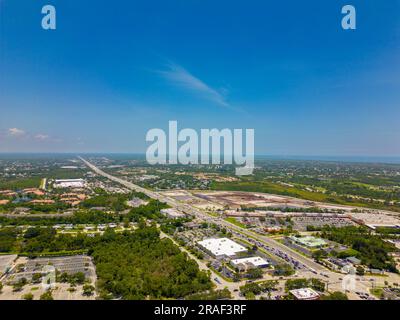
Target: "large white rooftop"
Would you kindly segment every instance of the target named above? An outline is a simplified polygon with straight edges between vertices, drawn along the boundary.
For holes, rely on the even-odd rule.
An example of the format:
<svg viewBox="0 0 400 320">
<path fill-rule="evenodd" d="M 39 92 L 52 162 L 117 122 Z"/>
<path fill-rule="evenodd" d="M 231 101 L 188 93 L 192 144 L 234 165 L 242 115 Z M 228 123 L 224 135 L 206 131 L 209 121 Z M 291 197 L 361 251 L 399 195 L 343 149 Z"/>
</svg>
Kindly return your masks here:
<svg viewBox="0 0 400 320">
<path fill-rule="evenodd" d="M 234 265 L 238 265 L 243 264 L 247 265 L 249 264 L 254 266 L 255 267 L 261 267 L 266 266 L 270 263 L 264 259 L 260 257 L 256 256 L 257 257 L 251 257 L 236 259 L 231 260 L 231 263 Z"/>
<path fill-rule="evenodd" d="M 238 253 L 247 251 L 247 249 L 243 246 L 227 238 L 210 238 L 198 242 L 198 244 L 216 256 L 226 255 L 227 256 L 233 256 Z"/>
<path fill-rule="evenodd" d="M 317 292 L 310 288 L 302 288 L 300 289 L 290 290 L 289 292 L 294 295 L 296 299 L 301 300 L 313 300 L 319 298 L 319 294 Z"/>
<path fill-rule="evenodd" d="M 55 179 L 54 187 L 57 188 L 66 188 L 70 187 L 77 188 L 83 188 L 85 185 L 85 180 L 81 179 L 57 179 L 56 181 Z"/>
<path fill-rule="evenodd" d="M 185 217 L 185 214 L 182 213 L 173 208 L 165 208 L 167 209 L 162 209 L 161 212 L 162 214 L 166 215 L 171 218 L 178 218 Z"/>
</svg>

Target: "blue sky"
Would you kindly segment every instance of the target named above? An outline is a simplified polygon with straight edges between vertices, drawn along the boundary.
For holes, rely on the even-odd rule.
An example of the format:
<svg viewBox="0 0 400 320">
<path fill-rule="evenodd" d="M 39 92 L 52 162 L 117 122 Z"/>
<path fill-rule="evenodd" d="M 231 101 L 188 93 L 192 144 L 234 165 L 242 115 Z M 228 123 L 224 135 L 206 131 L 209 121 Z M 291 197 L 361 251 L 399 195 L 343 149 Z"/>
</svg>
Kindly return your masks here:
<svg viewBox="0 0 400 320">
<path fill-rule="evenodd" d="M 289 155 L 336 155 L 400 156 L 400 0 L 296 1 L 248 0 L 244 1 L 206 0 L 112 1 L 54 0 L 0 0 L 0 152 L 145 152 L 147 145 L 145 135 L 150 128 L 167 128 L 169 120 L 177 120 L 179 128 L 255 128 L 256 154 Z M 57 12 L 57 30 L 47 32 L 41 28 L 41 7 L 46 4 L 55 5 Z M 357 29 L 344 31 L 341 27 L 341 7 L 346 4 L 353 4 L 357 11 Z"/>
</svg>

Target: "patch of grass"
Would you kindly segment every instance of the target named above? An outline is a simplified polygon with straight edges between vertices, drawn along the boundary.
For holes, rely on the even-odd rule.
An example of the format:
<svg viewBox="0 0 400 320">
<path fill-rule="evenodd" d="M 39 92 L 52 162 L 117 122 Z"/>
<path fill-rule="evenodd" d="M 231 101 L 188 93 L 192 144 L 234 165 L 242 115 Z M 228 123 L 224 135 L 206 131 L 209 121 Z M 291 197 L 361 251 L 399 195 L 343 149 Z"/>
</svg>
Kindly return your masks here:
<svg viewBox="0 0 400 320">
<path fill-rule="evenodd" d="M 13 190 L 38 187 L 40 186 L 41 177 L 32 177 L 30 178 L 11 179 L 9 180 L 0 180 L 0 189 L 9 189 Z"/>
<path fill-rule="evenodd" d="M 224 220 L 233 224 L 239 227 L 243 228 L 247 228 L 248 227 L 244 224 L 236 220 L 238 219 L 232 217 L 228 217 L 224 219 Z"/>
<path fill-rule="evenodd" d="M 379 298 L 381 298 L 383 294 L 383 289 L 381 288 L 372 288 L 374 289 L 370 289 L 370 293 L 376 297 Z"/>
</svg>

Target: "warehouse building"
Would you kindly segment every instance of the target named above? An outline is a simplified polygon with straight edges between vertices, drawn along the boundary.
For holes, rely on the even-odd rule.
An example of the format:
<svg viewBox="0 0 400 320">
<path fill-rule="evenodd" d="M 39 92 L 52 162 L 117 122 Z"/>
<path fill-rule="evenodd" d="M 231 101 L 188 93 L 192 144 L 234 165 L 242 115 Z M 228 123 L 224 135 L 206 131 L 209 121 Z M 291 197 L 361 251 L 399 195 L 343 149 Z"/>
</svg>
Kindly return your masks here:
<svg viewBox="0 0 400 320">
<path fill-rule="evenodd" d="M 55 180 L 54 184 L 54 188 L 81 188 L 85 187 L 85 180 L 81 179 L 63 179 L 59 180 Z"/>
<path fill-rule="evenodd" d="M 311 236 L 299 237 L 292 236 L 288 238 L 293 242 L 299 245 L 304 246 L 310 248 L 319 248 L 324 246 L 327 244 L 325 240 Z"/>
<path fill-rule="evenodd" d="M 180 212 L 173 208 L 166 208 L 168 209 L 163 209 L 162 208 L 161 213 L 171 219 L 173 219 L 184 218 L 185 216 L 186 215 L 181 212 Z"/>
<path fill-rule="evenodd" d="M 264 259 L 260 257 L 256 256 L 257 257 L 251 257 L 236 259 L 231 260 L 230 262 L 232 266 L 239 269 L 240 270 L 247 270 L 253 268 L 264 268 L 268 267 L 269 263 Z"/>
<path fill-rule="evenodd" d="M 303 288 L 299 289 L 291 290 L 289 292 L 298 300 L 317 300 L 320 296 L 317 292 L 310 288 Z"/>
<path fill-rule="evenodd" d="M 247 252 L 247 249 L 243 246 L 227 238 L 211 238 L 196 242 L 199 246 L 212 255 L 216 257 L 231 257 L 241 252 Z"/>
</svg>

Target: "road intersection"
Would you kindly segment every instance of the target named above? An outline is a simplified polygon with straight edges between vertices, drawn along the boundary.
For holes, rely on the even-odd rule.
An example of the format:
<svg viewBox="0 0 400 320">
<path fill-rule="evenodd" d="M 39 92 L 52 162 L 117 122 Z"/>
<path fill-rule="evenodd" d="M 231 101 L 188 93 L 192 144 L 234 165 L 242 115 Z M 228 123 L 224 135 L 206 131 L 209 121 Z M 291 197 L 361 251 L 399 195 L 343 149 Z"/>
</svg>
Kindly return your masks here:
<svg viewBox="0 0 400 320">
<path fill-rule="evenodd" d="M 331 291 L 343 291 L 342 283 L 344 275 L 340 273 L 334 272 L 319 264 L 312 259 L 300 254 L 292 249 L 273 239 L 256 233 L 233 224 L 221 218 L 213 216 L 197 208 L 151 190 L 144 188 L 125 180 L 106 173 L 81 157 L 79 157 L 91 170 L 98 174 L 122 185 L 131 190 L 145 194 L 152 199 L 156 199 L 167 204 L 172 207 L 185 213 L 196 217 L 206 222 L 215 224 L 226 229 L 230 232 L 239 237 L 243 237 L 249 242 L 288 262 L 297 266 L 300 274 L 305 275 L 323 280 L 327 285 Z M 377 277 L 355 276 L 355 288 L 351 289 L 347 292 L 350 298 L 357 299 L 358 297 L 355 292 L 369 293 L 369 288 L 374 284 L 378 283 L 381 277 Z M 226 285 L 228 281 L 222 281 Z M 221 286 L 221 282 L 217 285 Z"/>
</svg>

